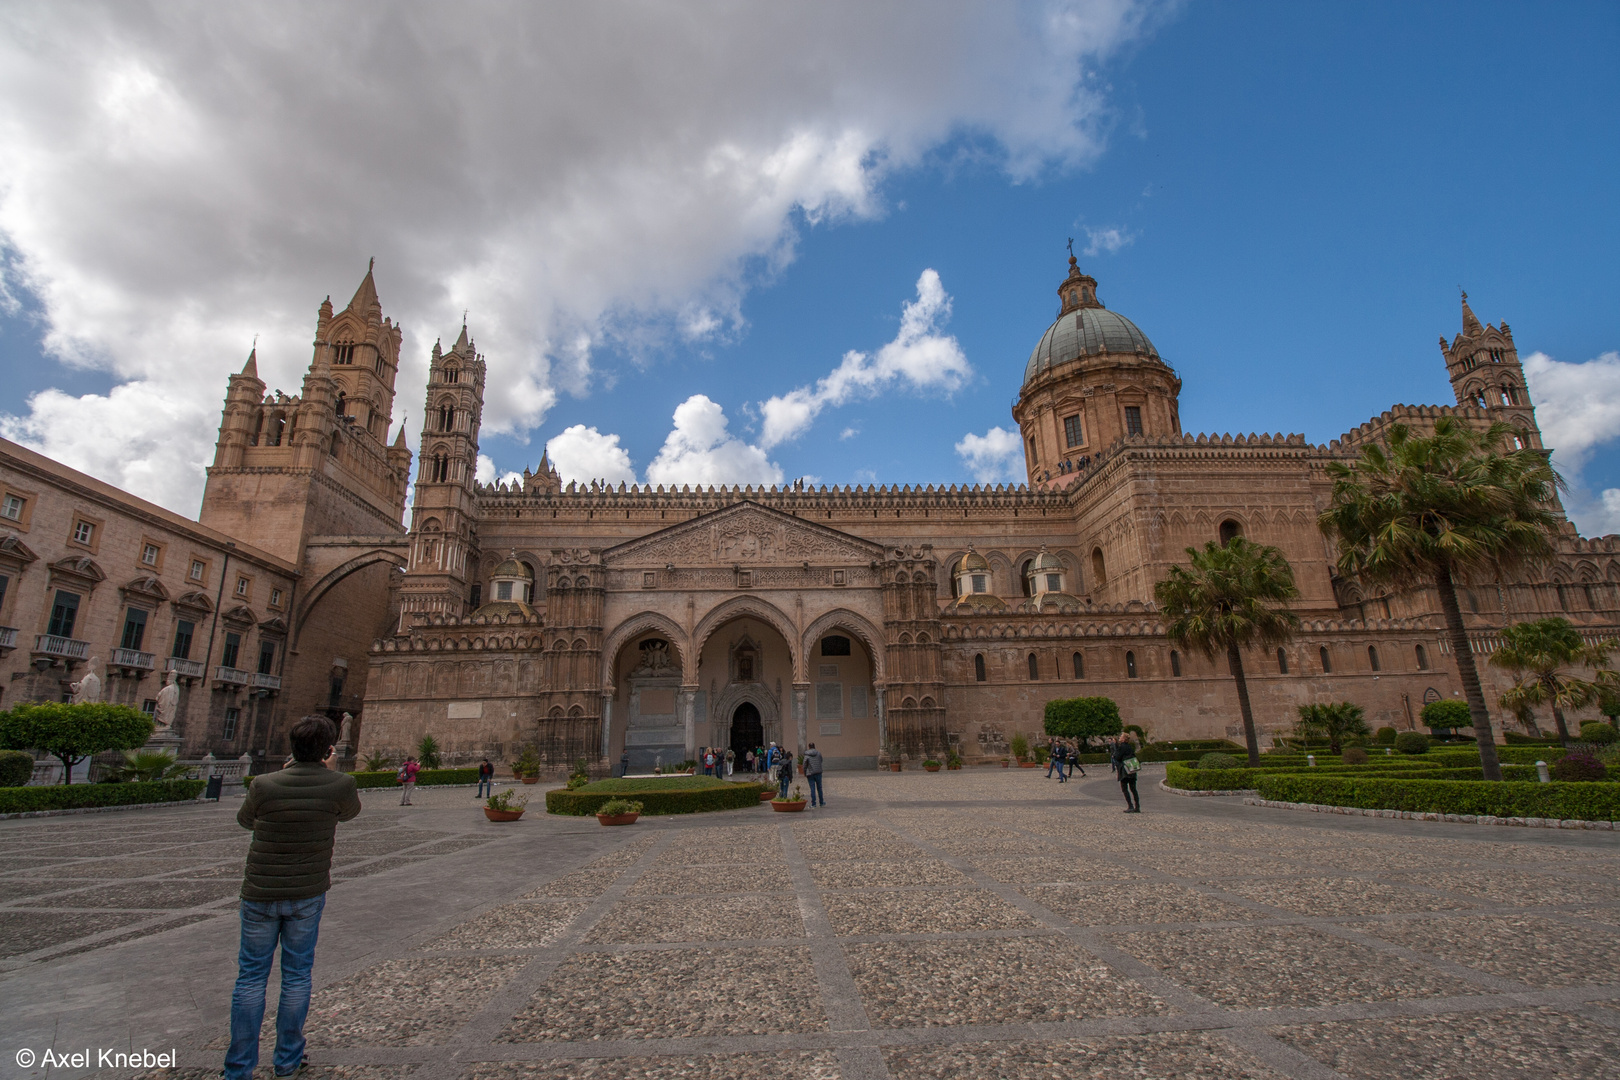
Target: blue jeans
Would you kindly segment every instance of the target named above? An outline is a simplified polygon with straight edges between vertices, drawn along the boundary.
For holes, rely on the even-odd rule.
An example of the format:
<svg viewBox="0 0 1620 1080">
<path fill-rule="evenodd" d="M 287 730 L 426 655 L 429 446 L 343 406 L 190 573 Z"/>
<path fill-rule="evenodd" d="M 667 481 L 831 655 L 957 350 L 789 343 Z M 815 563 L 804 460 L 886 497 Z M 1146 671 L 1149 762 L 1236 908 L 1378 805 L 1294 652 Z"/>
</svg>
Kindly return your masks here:
<svg viewBox="0 0 1620 1080">
<path fill-rule="evenodd" d="M 790 777 L 784 776 L 780 781 L 780 789 L 779 794 L 781 799 L 786 800 L 788 793 L 790 781 Z"/>
<path fill-rule="evenodd" d="M 825 806 L 825 797 L 822 785 L 822 773 L 806 774 L 806 780 L 809 786 L 810 802 L 812 806 L 819 805 Z"/>
<path fill-rule="evenodd" d="M 260 1030 L 263 1020 L 267 982 L 279 939 L 281 947 L 280 999 L 276 1021 L 277 1033 L 273 1064 L 276 1074 L 293 1073 L 303 1059 L 305 1046 L 303 1029 L 310 1001 L 313 961 L 325 895 L 294 901 L 240 901 L 241 930 L 238 977 L 231 1000 L 231 1042 L 225 1058 L 226 1080 L 248 1080 L 258 1063 Z"/>
<path fill-rule="evenodd" d="M 478 783 L 478 791 L 474 798 L 482 798 L 488 796 L 493 796 L 493 778 L 481 779 Z"/>
</svg>

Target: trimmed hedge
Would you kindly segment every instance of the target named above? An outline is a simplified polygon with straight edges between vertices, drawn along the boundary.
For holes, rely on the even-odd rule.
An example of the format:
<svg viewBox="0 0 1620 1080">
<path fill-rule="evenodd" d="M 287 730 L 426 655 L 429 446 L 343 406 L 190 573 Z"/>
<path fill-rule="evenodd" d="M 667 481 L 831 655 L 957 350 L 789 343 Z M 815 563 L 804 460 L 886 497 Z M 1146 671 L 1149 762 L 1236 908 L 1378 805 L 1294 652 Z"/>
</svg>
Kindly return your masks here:
<svg viewBox="0 0 1620 1080">
<path fill-rule="evenodd" d="M 1314 768 L 1300 764 L 1277 767 L 1202 769 L 1183 763 L 1173 763 L 1167 767 L 1167 782 L 1170 787 L 1186 790 L 1244 790 L 1256 788 L 1260 778 L 1282 775 L 1297 775 L 1311 777 L 1460 780 L 1483 780 L 1483 772 L 1476 758 L 1472 765 L 1458 765 L 1407 758 L 1375 759 L 1366 766 L 1320 765 Z M 1508 765 L 1503 768 L 1504 780 L 1536 781 L 1535 766 Z"/>
<path fill-rule="evenodd" d="M 761 792 L 776 790 L 773 786 L 751 783 L 730 783 L 715 781 L 711 785 L 636 791 L 637 801 L 643 803 L 645 815 L 685 814 L 744 808 L 759 805 Z M 600 786 L 614 781 L 600 781 L 577 790 L 557 789 L 546 792 L 547 813 L 563 815 L 582 816 L 594 814 L 601 805 L 624 796 L 624 791 L 607 790 Z"/>
<path fill-rule="evenodd" d="M 1294 773 L 1258 776 L 1255 786 L 1261 798 L 1276 801 L 1428 813 L 1590 820 L 1620 820 L 1620 783 L 1607 782 L 1549 783 L 1506 781 L 1499 783 L 1461 780 L 1399 779 L 1377 777 L 1309 776 Z"/>
<path fill-rule="evenodd" d="M 21 787 L 27 785 L 32 776 L 35 763 L 33 755 L 21 750 L 0 750 L 0 788 L 13 787 Z"/>
<path fill-rule="evenodd" d="M 417 786 L 476 784 L 478 779 L 477 767 L 427 770 L 419 771 L 416 781 Z M 359 788 L 371 788 L 400 786 L 397 777 L 397 769 L 372 771 L 358 771 L 351 774 Z"/>
<path fill-rule="evenodd" d="M 199 780 L 174 779 L 161 781 L 114 784 L 84 784 L 19 787 L 0 789 L 0 813 L 12 813 L 154 803 L 178 802 L 194 799 L 203 791 L 206 782 Z"/>
<path fill-rule="evenodd" d="M 640 793 L 671 790 L 691 790 L 732 786 L 728 782 L 712 776 L 699 775 L 683 776 L 670 777 L 609 778 L 588 783 L 575 791 L 627 793 Z"/>
</svg>

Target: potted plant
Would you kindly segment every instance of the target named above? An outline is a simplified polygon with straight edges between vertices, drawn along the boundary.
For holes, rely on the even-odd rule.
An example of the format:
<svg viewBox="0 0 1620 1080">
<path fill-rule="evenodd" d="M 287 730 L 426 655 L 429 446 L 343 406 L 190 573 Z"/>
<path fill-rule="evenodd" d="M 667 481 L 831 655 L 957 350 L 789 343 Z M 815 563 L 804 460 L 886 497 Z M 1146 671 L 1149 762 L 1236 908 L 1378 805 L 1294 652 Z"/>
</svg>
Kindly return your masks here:
<svg viewBox="0 0 1620 1080">
<path fill-rule="evenodd" d="M 533 784 L 538 783 L 538 774 L 541 762 L 533 745 L 524 747 L 518 758 L 511 763 L 514 775 L 517 779 L 526 784 Z"/>
<path fill-rule="evenodd" d="M 487 819 L 493 822 L 506 822 L 519 820 L 523 816 L 528 794 L 510 788 L 488 798 L 484 810 Z"/>
<path fill-rule="evenodd" d="M 946 762 L 946 768 L 949 770 L 958 770 L 962 769 L 963 759 L 956 751 L 952 750 L 947 753 Z"/>
<path fill-rule="evenodd" d="M 1009 742 L 1009 748 L 1021 767 L 1035 768 L 1036 764 L 1032 761 L 1028 761 L 1030 747 L 1028 739 L 1021 731 L 1013 735 Z"/>
<path fill-rule="evenodd" d="M 902 765 L 901 750 L 898 744 L 891 743 L 886 749 L 889 769 L 893 772 L 898 772 L 902 771 Z"/>
<path fill-rule="evenodd" d="M 941 764 L 938 760 L 928 759 L 923 762 L 923 766 L 927 772 L 934 773 L 940 771 Z"/>
<path fill-rule="evenodd" d="M 770 800 L 774 811 L 783 812 L 801 812 L 808 802 L 804 796 L 802 787 L 795 785 L 792 790 L 791 797 L 786 799 L 778 798 Z"/>
<path fill-rule="evenodd" d="M 595 813 L 600 825 L 607 826 L 629 825 L 634 823 L 643 809 L 643 802 L 621 799 L 613 799 L 602 804 Z"/>
</svg>

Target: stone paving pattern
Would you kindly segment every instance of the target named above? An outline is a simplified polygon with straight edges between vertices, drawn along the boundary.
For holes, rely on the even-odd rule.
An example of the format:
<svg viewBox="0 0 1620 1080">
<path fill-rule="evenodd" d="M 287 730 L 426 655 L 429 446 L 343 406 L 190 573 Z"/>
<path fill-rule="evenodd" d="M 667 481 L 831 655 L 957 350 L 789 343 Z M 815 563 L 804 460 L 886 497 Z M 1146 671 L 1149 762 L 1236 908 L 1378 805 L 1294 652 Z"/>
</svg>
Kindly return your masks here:
<svg viewBox="0 0 1620 1080">
<path fill-rule="evenodd" d="M 365 793 L 365 813 L 341 828 L 308 1025 L 314 1080 L 466 1080 L 953 1077 L 1442 1078 L 1620 1077 L 1620 840 L 1610 835 L 1306 814 L 1163 794 L 1149 772 L 1142 815 L 1123 815 L 1107 778 L 1060 786 L 1031 770 L 934 774 L 830 774 L 832 808 L 788 816 L 760 807 L 721 814 L 645 819 L 624 830 L 533 812 L 515 826 L 484 823 L 465 789 L 419 790 L 410 809 L 389 792 Z M 246 840 L 228 805 L 0 822 L 0 1011 L 36 1041 L 90 1022 L 71 1005 L 103 981 L 138 987 L 164 957 L 197 961 L 184 990 L 129 990 L 102 1031 L 136 1044 L 158 1024 L 180 1049 L 182 1067 L 150 1075 L 201 1080 L 218 1076 L 234 967 L 234 899 Z"/>
</svg>

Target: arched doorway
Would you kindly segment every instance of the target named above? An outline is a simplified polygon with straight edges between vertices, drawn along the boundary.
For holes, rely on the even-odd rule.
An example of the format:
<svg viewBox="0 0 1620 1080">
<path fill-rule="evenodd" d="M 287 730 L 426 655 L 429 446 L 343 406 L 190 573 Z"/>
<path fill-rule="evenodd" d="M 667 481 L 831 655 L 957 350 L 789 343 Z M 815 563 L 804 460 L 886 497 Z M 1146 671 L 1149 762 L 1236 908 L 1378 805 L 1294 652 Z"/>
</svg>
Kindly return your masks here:
<svg viewBox="0 0 1620 1080">
<path fill-rule="evenodd" d="M 735 755 L 737 771 L 741 771 L 746 768 L 747 753 L 764 745 L 764 731 L 761 715 L 754 703 L 745 701 L 736 707 L 731 720 L 729 746 Z"/>
</svg>

